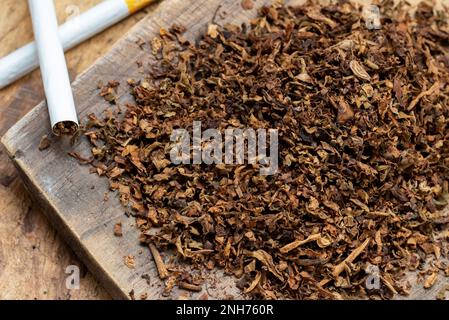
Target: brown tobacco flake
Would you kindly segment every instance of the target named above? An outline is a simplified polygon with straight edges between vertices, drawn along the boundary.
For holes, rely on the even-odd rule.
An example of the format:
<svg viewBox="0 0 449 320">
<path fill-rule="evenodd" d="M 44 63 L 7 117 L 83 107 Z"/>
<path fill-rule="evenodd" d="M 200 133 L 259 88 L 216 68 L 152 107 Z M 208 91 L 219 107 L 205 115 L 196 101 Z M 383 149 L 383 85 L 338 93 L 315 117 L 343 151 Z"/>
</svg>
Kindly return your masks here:
<svg viewBox="0 0 449 320">
<path fill-rule="evenodd" d="M 352 60 L 349 65 L 351 69 L 355 76 L 361 79 L 368 81 L 372 80 L 371 79 L 370 75 L 369 75 L 361 64 L 357 61 L 356 60 Z"/>
<path fill-rule="evenodd" d="M 270 255 L 265 251 L 260 249 L 254 252 L 249 253 L 249 256 L 251 256 L 255 258 L 261 262 L 264 266 L 266 266 L 269 271 L 281 281 L 285 281 L 282 275 L 274 264 L 272 256 Z"/>
<path fill-rule="evenodd" d="M 155 263 L 157 268 L 160 279 L 166 279 L 169 275 L 169 273 L 158 250 L 157 249 L 154 245 L 155 244 L 149 244 L 149 247 Z"/>
<path fill-rule="evenodd" d="M 148 293 L 144 292 L 146 293 L 142 293 L 140 296 L 140 300 L 147 300 L 148 298 Z"/>
<path fill-rule="evenodd" d="M 334 268 L 334 270 L 332 274 L 334 277 L 338 277 L 343 270 L 344 272 L 344 270 L 348 264 L 353 262 L 365 249 L 369 243 L 371 239 L 369 238 L 368 238 L 358 247 L 353 251 L 351 253 L 348 257 Z"/>
<path fill-rule="evenodd" d="M 381 276 L 381 279 L 384 284 L 391 292 L 394 295 L 398 294 L 397 290 L 394 288 L 393 284 L 393 280 L 392 280 L 390 275 L 388 274 Z"/>
<path fill-rule="evenodd" d="M 257 271 L 256 275 L 253 281 L 250 285 L 249 287 L 244 290 L 245 293 L 249 293 L 255 289 L 259 283 L 261 279 L 262 275 L 262 273 L 258 271 Z"/>
<path fill-rule="evenodd" d="M 313 7 L 306 10 L 306 12 L 307 16 L 313 20 L 327 24 L 329 27 L 333 29 L 337 27 L 337 23 L 328 17 L 327 17 L 320 12 L 319 8 Z"/>
<path fill-rule="evenodd" d="M 50 139 L 49 140 L 48 135 L 44 135 L 41 139 L 39 144 L 38 149 L 41 151 L 45 150 L 49 148 L 51 144 Z"/>
<path fill-rule="evenodd" d="M 241 5 L 244 10 L 250 10 L 254 8 L 254 4 L 253 0 L 242 0 Z"/>
<path fill-rule="evenodd" d="M 107 85 L 101 87 L 100 90 L 100 96 L 104 98 L 107 101 L 113 104 L 115 104 L 117 99 L 117 88 L 120 84 L 117 80 L 112 80 L 107 83 Z"/>
<path fill-rule="evenodd" d="M 119 222 L 114 225 L 114 235 L 118 237 L 122 237 L 123 236 L 122 229 L 122 224 L 123 223 Z"/>
<path fill-rule="evenodd" d="M 181 288 L 189 291 L 200 292 L 202 291 L 202 286 L 197 285 L 188 283 L 183 281 L 182 280 L 179 284 L 180 289 Z"/>
<path fill-rule="evenodd" d="M 315 234 L 310 236 L 304 240 L 297 240 L 281 248 L 280 247 L 280 252 L 283 253 L 287 253 L 292 250 L 295 249 L 300 246 L 309 242 L 317 240 L 321 238 L 321 235 L 319 234 Z"/>
<path fill-rule="evenodd" d="M 214 39 L 217 38 L 219 33 L 218 32 L 218 25 L 214 24 L 209 24 L 207 33 L 210 37 Z"/>
<path fill-rule="evenodd" d="M 129 255 L 124 257 L 124 262 L 127 267 L 131 269 L 134 269 L 136 267 L 135 262 L 135 257 L 133 255 Z"/>
<path fill-rule="evenodd" d="M 436 272 L 432 272 L 425 280 L 423 285 L 425 289 L 428 289 L 432 287 L 435 283 L 438 278 L 438 272 L 434 271 Z"/>
<path fill-rule="evenodd" d="M 147 285 L 151 285 L 151 279 L 150 275 L 146 274 L 144 274 L 140 277 L 145 280 Z"/>
<path fill-rule="evenodd" d="M 439 300 L 445 300 L 446 298 L 446 292 L 449 291 L 449 285 L 446 285 L 442 287 L 437 294 L 436 299 Z"/>
<path fill-rule="evenodd" d="M 71 121 L 64 121 L 56 124 L 53 128 L 53 132 L 56 136 L 60 136 L 67 135 L 72 136 L 76 134 L 78 130 L 79 129 L 77 124 Z"/>
<path fill-rule="evenodd" d="M 415 107 L 423 97 L 431 95 L 439 88 L 440 84 L 437 80 L 428 90 L 427 90 L 420 93 L 410 104 L 407 109 L 409 111 L 414 109 Z"/>
<path fill-rule="evenodd" d="M 349 105 L 344 99 L 345 98 L 341 97 L 340 98 L 338 102 L 338 108 L 337 121 L 338 123 L 343 124 L 350 120 L 354 117 L 354 113 L 352 109 Z"/>
<path fill-rule="evenodd" d="M 124 106 L 115 105 L 119 83 L 106 78 L 99 86 L 100 94 L 112 104 L 97 114 L 87 115 L 81 137 L 91 144 L 89 149 L 69 154 L 82 164 L 89 165 L 92 173 L 109 179 L 110 189 L 117 193 L 125 212 L 135 217 L 141 243 L 149 248 L 161 279 L 167 284 L 163 295 L 169 295 L 176 286 L 199 292 L 198 281 L 193 281 L 190 270 L 201 272 L 218 269 L 235 276 L 242 291 L 255 299 L 297 299 L 388 298 L 411 291 L 405 286 L 406 272 L 417 270 L 429 259 L 442 261 L 447 254 L 447 238 L 433 235 L 448 224 L 449 174 L 449 67 L 448 22 L 444 15 L 434 14 L 432 5 L 420 4 L 412 17 L 407 6 L 389 1 L 381 2 L 382 29 L 371 30 L 365 25 L 361 10 L 346 0 L 322 6 L 312 2 L 288 7 L 276 1 L 274 5 L 258 8 L 257 18 L 238 25 L 223 25 L 210 20 L 195 39 L 185 39 L 189 33 L 181 26 L 163 27 L 151 43 L 148 60 L 152 61 L 140 78 L 128 81 L 127 90 L 135 99 Z M 277 129 L 279 134 L 279 169 L 273 176 L 261 176 L 256 165 L 205 165 L 175 164 L 170 161 L 171 133 L 180 128 L 191 132 L 193 121 L 202 121 L 202 130 L 215 129 L 222 133 L 228 128 Z M 364 286 L 369 265 L 377 267 L 381 289 L 370 291 Z M 431 287 L 436 280 L 434 274 L 425 274 L 425 286 Z M 249 7 L 250 1 L 238 1 L 238 5 Z M 170 265 L 170 272 L 161 256 L 162 252 Z M 449 269 L 444 265 L 439 268 L 449 275 Z M 129 256 L 126 264 L 134 264 Z"/>
</svg>

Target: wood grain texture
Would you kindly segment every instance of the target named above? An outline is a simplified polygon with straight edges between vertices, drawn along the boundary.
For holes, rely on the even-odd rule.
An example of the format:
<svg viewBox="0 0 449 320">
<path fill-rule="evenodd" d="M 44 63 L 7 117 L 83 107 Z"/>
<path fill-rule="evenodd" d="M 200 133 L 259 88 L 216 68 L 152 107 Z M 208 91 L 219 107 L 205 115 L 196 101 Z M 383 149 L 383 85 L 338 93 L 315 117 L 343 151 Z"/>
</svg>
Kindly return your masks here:
<svg viewBox="0 0 449 320">
<path fill-rule="evenodd" d="M 22 182 L 18 177 L 18 172 L 8 157 L 4 148 L 0 146 L 0 299 L 106 299 L 110 297 L 92 276 L 71 250 L 61 239 L 42 212 L 41 208 L 31 199 Z M 44 98 L 39 69 L 0 91 L 0 135 L 4 134 L 9 128 Z M 156 6 L 152 6 L 147 9 L 134 15 L 75 48 L 66 54 L 67 62 L 71 78 L 73 79 L 109 50 L 118 39 Z M 0 10 L 0 57 L 5 55 L 33 40 L 33 34 L 26 0 L 2 0 L 2 10 Z M 72 13 L 82 12 L 99 3 L 102 0 L 57 0 L 55 3 L 59 22 L 63 23 Z M 80 290 L 68 290 L 65 286 L 65 268 L 69 265 L 78 265 L 81 270 L 81 281 Z"/>
<path fill-rule="evenodd" d="M 163 294 L 164 285 L 159 279 L 148 249 L 138 246 L 138 233 L 135 229 L 134 220 L 126 218 L 123 210 L 116 196 L 111 196 L 108 201 L 103 200 L 108 188 L 108 181 L 88 173 L 88 167 L 82 167 L 73 159 L 66 155 L 72 148 L 67 140 L 53 138 L 52 147 L 40 153 L 37 147 L 42 136 L 50 132 L 49 121 L 45 103 L 41 103 L 29 113 L 6 134 L 2 141 L 22 176 L 27 186 L 45 213 L 77 254 L 84 261 L 95 276 L 107 289 L 114 298 L 129 298 L 129 293 L 132 289 L 136 296 L 146 292 L 151 299 L 172 298 L 198 298 L 205 294 L 210 298 L 241 298 L 240 292 L 235 286 L 234 278 L 224 275 L 220 270 L 205 275 L 208 279 L 201 293 L 193 293 L 175 290 L 169 297 Z M 78 111 L 82 120 L 89 112 L 99 114 L 108 105 L 98 95 L 96 85 L 99 80 L 106 81 L 114 79 L 121 82 L 118 103 L 122 105 L 132 101 L 125 84 L 128 78 L 140 79 L 150 64 L 154 62 L 149 53 L 149 45 L 141 47 L 135 43 L 141 40 L 149 41 L 158 34 L 161 27 L 167 28 L 176 23 L 187 27 L 186 38 L 194 40 L 204 31 L 218 9 L 215 22 L 219 24 L 232 23 L 239 24 L 255 16 L 255 10 L 248 11 L 242 10 L 239 0 L 165 0 L 155 12 L 147 17 L 137 26 L 107 54 L 78 78 L 73 85 Z M 430 290 L 422 290 L 422 285 L 415 285 L 410 298 L 434 299 L 438 290 L 447 282 L 441 281 Z M 80 139 L 75 148 L 76 152 L 87 155 L 89 148 L 86 139 Z M 124 264 L 124 257 L 129 255 L 135 256 L 136 267 L 132 270 Z M 120 221 L 123 226 L 123 237 L 114 237 L 113 231 L 114 224 Z M 271 0 L 256 0 L 256 8 Z M 141 275 L 148 274 L 151 280 L 149 284 Z M 290 4 L 303 2 L 291 0 L 285 2 Z M 143 67 L 139 68 L 135 61 L 141 61 Z M 169 255 L 162 252 L 162 256 L 166 261 Z"/>
</svg>

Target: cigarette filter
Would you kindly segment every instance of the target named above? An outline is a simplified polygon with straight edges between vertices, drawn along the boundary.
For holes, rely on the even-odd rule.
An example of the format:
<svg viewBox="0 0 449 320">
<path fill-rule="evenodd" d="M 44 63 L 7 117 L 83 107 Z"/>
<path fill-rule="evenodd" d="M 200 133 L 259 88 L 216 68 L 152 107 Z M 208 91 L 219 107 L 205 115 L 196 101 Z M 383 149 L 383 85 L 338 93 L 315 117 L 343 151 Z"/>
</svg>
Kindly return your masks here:
<svg viewBox="0 0 449 320">
<path fill-rule="evenodd" d="M 64 23 L 59 29 L 59 38 L 65 52 L 70 49 L 108 28 L 132 14 L 157 0 L 106 0 L 96 6 Z M 36 43 L 33 42 L 13 52 L 0 60 L 0 90 L 38 67 L 39 65 Z"/>
</svg>

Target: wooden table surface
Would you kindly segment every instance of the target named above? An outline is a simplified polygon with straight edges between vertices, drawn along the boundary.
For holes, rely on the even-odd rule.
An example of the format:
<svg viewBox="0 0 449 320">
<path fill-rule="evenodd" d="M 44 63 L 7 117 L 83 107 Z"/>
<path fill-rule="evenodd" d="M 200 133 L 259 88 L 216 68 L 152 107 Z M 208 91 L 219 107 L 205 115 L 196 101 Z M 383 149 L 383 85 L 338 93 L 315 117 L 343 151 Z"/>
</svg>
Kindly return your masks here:
<svg viewBox="0 0 449 320">
<path fill-rule="evenodd" d="M 37 206 L 29 197 L 12 163 L 8 158 L 4 149 L 0 146 L 0 299 L 106 299 L 110 297 L 80 262 L 69 248 L 60 238 Z M 38 70 L 0 91 L 0 137 L 4 134 L 9 128 L 43 99 L 44 95 L 40 74 Z M 151 6 L 125 20 L 68 52 L 66 56 L 71 79 L 75 77 L 108 51 L 110 47 L 136 23 L 156 6 Z M 34 39 L 26 0 L 2 0 L 2 10 L 0 10 L 0 58 Z M 56 5 L 59 23 L 62 23 L 75 14 L 82 12 L 100 2 L 100 0 L 56 0 Z M 81 271 L 80 290 L 68 290 L 65 283 L 68 275 L 64 272 L 69 265 L 78 265 Z"/>
</svg>

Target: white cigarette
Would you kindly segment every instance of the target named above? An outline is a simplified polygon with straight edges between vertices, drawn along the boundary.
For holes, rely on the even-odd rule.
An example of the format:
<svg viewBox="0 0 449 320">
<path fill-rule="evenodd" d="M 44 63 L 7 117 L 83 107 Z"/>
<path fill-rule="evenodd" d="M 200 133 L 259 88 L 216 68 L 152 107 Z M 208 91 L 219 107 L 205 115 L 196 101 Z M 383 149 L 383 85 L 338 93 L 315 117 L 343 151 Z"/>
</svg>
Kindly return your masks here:
<svg viewBox="0 0 449 320">
<path fill-rule="evenodd" d="M 60 124 L 67 128 L 78 128 L 78 120 L 66 63 L 63 49 L 58 36 L 58 28 L 56 14 L 53 0 L 28 0 L 36 43 L 42 77 L 52 129 L 55 134 L 59 134 L 61 129 Z"/>
<path fill-rule="evenodd" d="M 59 38 L 65 52 L 70 49 L 90 38 L 127 17 L 131 14 L 157 0 L 106 0 L 96 6 L 64 23 L 59 29 Z M 0 60 L 0 90 L 38 67 L 39 63 L 36 44 L 33 42 L 13 52 Z"/>
</svg>

